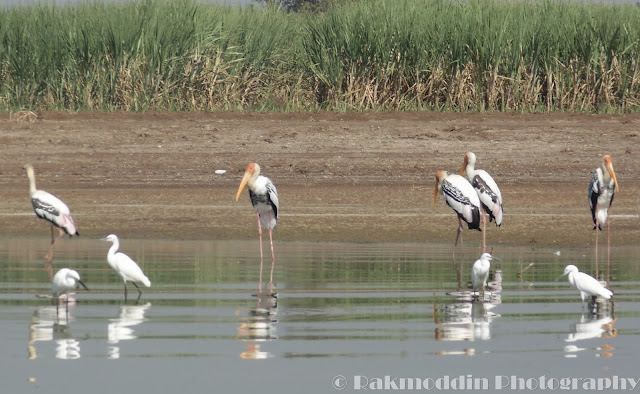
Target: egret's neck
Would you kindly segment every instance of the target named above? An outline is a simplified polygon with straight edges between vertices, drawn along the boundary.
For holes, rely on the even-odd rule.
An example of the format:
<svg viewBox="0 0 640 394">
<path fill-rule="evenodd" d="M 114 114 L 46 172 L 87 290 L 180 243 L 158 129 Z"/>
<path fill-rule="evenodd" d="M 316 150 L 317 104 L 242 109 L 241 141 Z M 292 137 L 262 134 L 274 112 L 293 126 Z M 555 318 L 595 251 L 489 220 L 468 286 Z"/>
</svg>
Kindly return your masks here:
<svg viewBox="0 0 640 394">
<path fill-rule="evenodd" d="M 111 247 L 108 252 L 108 258 L 109 258 L 113 257 L 118 250 L 119 248 L 119 239 L 118 241 L 117 239 L 112 241 L 113 243 Z"/>
<path fill-rule="evenodd" d="M 32 168 L 28 168 L 27 170 L 27 174 L 29 182 L 29 191 L 30 195 L 33 195 L 36 191 L 37 190 L 36 188 L 34 172 Z"/>
</svg>

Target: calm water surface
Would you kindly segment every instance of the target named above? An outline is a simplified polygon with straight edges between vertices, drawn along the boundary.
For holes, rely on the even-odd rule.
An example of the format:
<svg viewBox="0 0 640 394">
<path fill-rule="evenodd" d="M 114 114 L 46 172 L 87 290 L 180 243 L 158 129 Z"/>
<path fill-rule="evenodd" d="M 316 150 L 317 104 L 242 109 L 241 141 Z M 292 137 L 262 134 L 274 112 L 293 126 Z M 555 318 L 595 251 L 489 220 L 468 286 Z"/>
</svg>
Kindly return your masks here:
<svg viewBox="0 0 640 394">
<path fill-rule="evenodd" d="M 488 380 L 489 389 L 495 389 L 496 379 L 509 386 L 511 375 L 526 381 L 520 384 L 538 384 L 544 374 L 548 379 L 581 378 L 640 379 L 637 363 L 640 345 L 640 248 L 617 248 L 612 251 L 611 286 L 615 293 L 615 311 L 591 316 L 565 278 L 555 281 L 569 262 L 590 273 L 594 268 L 591 249 L 495 248 L 494 255 L 504 260 L 492 263 L 492 293 L 487 292 L 484 302 L 471 302 L 471 294 L 466 289 L 470 266 L 479 255 L 477 248 L 459 249 L 453 263 L 450 246 L 417 244 L 275 243 L 277 260 L 273 287 L 278 296 L 257 295 L 259 268 L 258 241 L 121 240 L 121 249 L 139 262 L 153 283 L 136 305 L 135 290 L 131 285 L 129 302 L 125 305 L 121 281 L 105 262 L 109 244 L 87 239 L 62 239 L 54 257 L 54 268 L 76 268 L 91 291 L 78 291 L 66 317 L 63 305 L 57 314 L 51 300 L 41 297 L 51 291 L 46 273 L 40 268 L 49 243 L 46 238 L 1 238 L 0 243 L 0 337 L 4 393 L 116 392 L 270 392 L 290 393 L 338 392 L 333 383 L 351 392 L 358 383 L 372 389 L 387 376 L 392 378 L 446 379 L 472 384 L 469 378 Z M 265 262 L 263 291 L 268 289 L 269 263 Z"/>
</svg>

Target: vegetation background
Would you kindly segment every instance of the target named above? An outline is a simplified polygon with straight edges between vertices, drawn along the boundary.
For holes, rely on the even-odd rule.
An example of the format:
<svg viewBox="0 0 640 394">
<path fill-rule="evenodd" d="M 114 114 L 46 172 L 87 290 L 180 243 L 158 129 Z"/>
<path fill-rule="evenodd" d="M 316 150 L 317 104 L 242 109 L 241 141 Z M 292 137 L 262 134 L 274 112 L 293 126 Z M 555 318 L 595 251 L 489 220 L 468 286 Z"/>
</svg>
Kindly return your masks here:
<svg viewBox="0 0 640 394">
<path fill-rule="evenodd" d="M 122 3 L 81 3 L 58 6 L 46 4 L 0 8 L 0 108 L 7 110 L 198 110 L 307 111 L 424 110 L 451 111 L 514 111 L 523 112 L 574 111 L 617 113 L 636 112 L 640 106 L 640 7 L 634 5 L 554 1 L 452 0 L 382 0 L 270 1 L 246 7 L 205 4 L 192 0 L 141 0 Z"/>
</svg>

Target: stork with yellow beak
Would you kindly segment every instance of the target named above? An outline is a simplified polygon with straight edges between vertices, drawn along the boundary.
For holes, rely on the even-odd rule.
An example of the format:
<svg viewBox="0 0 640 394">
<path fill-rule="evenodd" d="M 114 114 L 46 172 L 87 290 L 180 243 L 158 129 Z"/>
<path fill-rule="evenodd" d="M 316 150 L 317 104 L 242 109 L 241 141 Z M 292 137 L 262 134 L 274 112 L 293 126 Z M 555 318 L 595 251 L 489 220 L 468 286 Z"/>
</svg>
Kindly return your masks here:
<svg viewBox="0 0 640 394">
<path fill-rule="evenodd" d="M 607 257 L 607 283 L 609 279 L 610 259 L 610 227 L 608 217 L 608 211 L 612 203 L 615 194 L 619 189 L 618 182 L 613 168 L 611 156 L 605 154 L 602 165 L 593 172 L 589 186 L 588 195 L 594 226 L 594 230 L 596 230 L 595 253 L 596 272 L 595 275 L 597 280 L 599 276 L 598 267 L 598 231 L 601 230 L 601 225 L 606 223 L 608 244 Z"/>
<path fill-rule="evenodd" d="M 260 242 L 260 279 L 259 290 L 261 290 L 262 281 L 263 259 L 262 236 L 262 226 L 268 229 L 270 242 L 272 259 L 270 281 L 270 287 L 273 281 L 273 272 L 275 260 L 272 238 L 272 231 L 276 226 L 279 207 L 279 203 L 277 191 L 273 182 L 267 177 L 260 175 L 260 166 L 256 163 L 251 163 L 247 166 L 236 195 L 237 202 L 241 193 L 247 185 L 251 202 L 256 212 L 257 217 Z"/>
</svg>

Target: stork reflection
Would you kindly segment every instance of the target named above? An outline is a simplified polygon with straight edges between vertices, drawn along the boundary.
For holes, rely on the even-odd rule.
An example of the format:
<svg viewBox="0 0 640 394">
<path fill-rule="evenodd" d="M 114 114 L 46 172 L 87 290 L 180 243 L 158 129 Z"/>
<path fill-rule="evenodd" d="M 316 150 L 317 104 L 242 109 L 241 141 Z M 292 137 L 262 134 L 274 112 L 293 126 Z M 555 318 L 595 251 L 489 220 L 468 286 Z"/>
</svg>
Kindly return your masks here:
<svg viewBox="0 0 640 394">
<path fill-rule="evenodd" d="M 239 318 L 240 324 L 238 328 L 238 333 L 236 338 L 244 342 L 248 342 L 245 350 L 240 355 L 241 358 L 250 359 L 265 359 L 273 356 L 271 353 L 261 350 L 261 343 L 277 339 L 276 329 L 277 321 L 277 297 L 270 293 L 260 293 L 256 295 L 257 300 L 255 307 L 247 309 L 243 308 L 237 310 L 236 314 Z"/>
<path fill-rule="evenodd" d="M 120 358 L 120 347 L 118 345 L 121 341 L 132 340 L 138 338 L 135 334 L 134 327 L 144 322 L 145 320 L 145 314 L 151 306 L 150 302 L 142 305 L 124 305 L 120 306 L 118 318 L 110 319 L 107 329 L 107 340 L 110 345 L 108 349 L 108 357 L 112 359 L 116 359 Z"/>
</svg>

